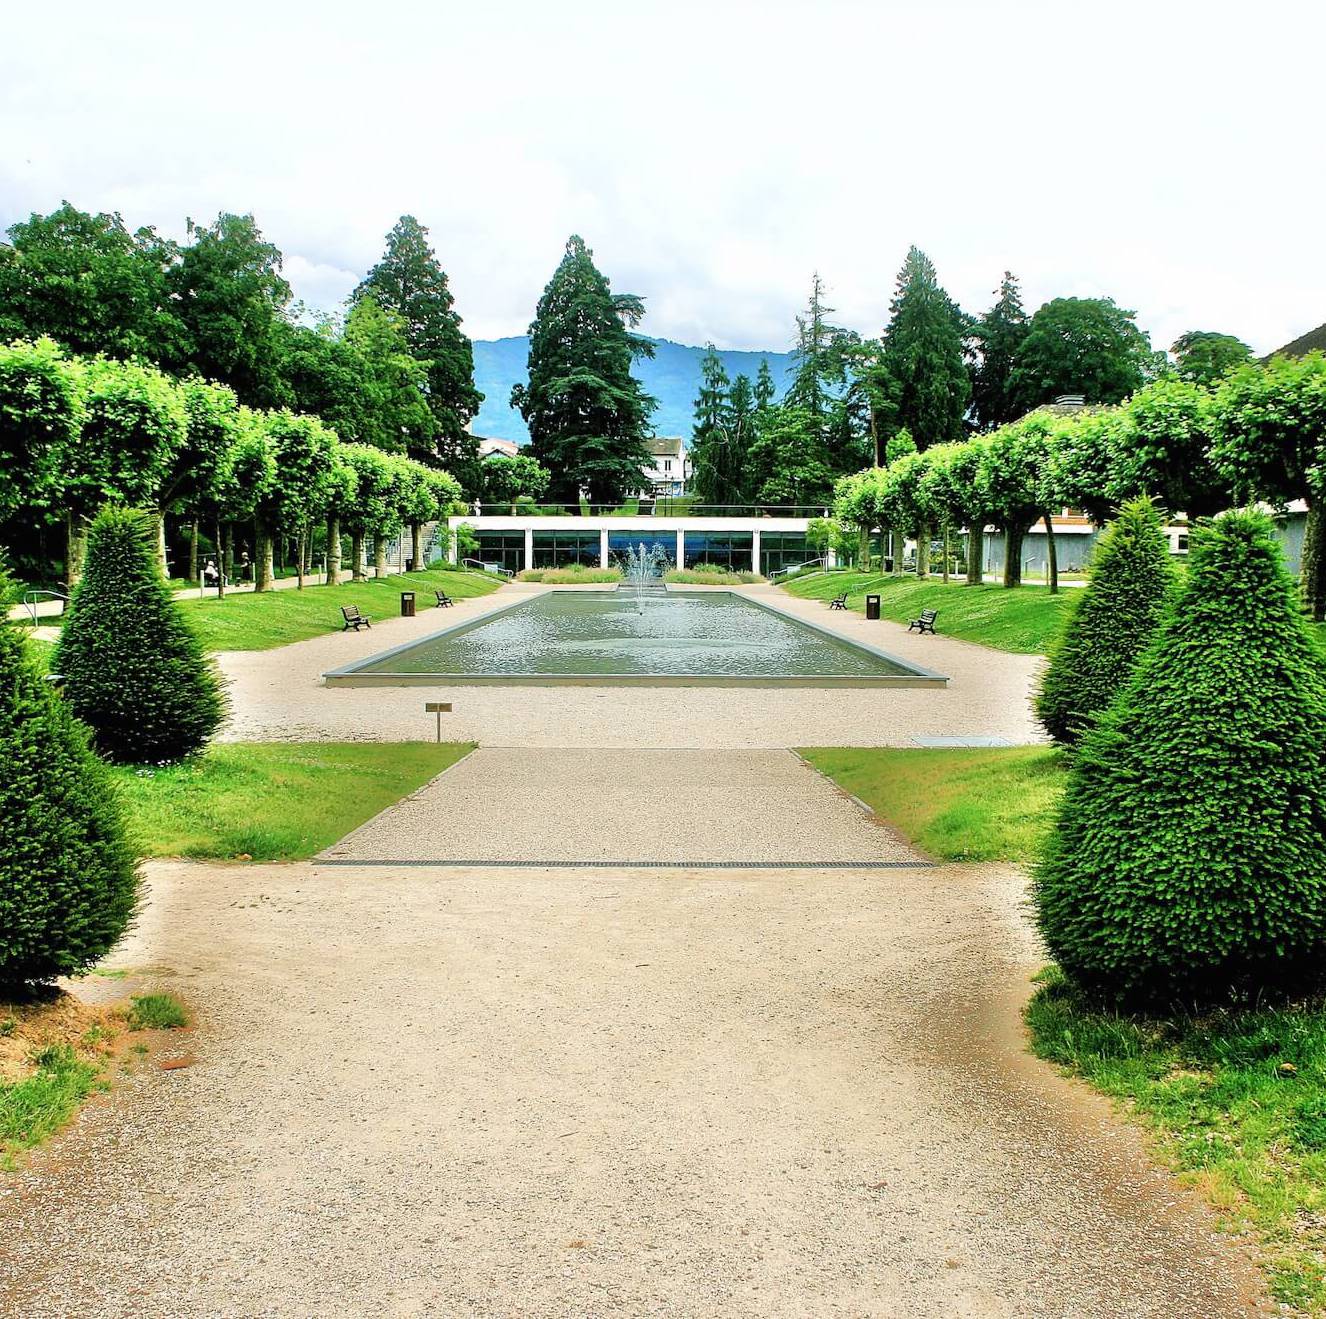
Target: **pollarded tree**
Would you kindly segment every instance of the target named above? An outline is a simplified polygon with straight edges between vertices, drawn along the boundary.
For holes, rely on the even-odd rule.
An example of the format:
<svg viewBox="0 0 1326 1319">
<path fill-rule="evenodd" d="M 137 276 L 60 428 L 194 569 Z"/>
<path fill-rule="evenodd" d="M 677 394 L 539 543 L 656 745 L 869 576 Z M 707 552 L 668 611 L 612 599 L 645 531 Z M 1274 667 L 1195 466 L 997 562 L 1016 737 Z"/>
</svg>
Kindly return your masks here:
<svg viewBox="0 0 1326 1319">
<path fill-rule="evenodd" d="M 885 469 L 880 492 L 881 513 L 888 525 L 896 531 L 914 536 L 917 544 L 916 574 L 922 580 L 929 574 L 930 544 L 933 525 L 940 512 L 930 501 L 925 483 L 927 468 L 926 455 L 913 453 L 902 457 Z M 895 559 L 895 568 L 900 570 L 900 563 Z"/>
<path fill-rule="evenodd" d="M 1250 365 L 1232 373 L 1216 392 L 1216 439 L 1212 449 L 1212 461 L 1231 483 L 1240 499 L 1261 498 L 1281 507 L 1300 498 L 1308 504 L 1301 565 L 1301 592 L 1305 608 L 1317 622 L 1326 618 L 1326 522 L 1323 514 L 1326 497 L 1326 355 L 1311 353 L 1300 359 L 1278 357 L 1266 366 Z"/>
<path fill-rule="evenodd" d="M 339 455 L 356 473 L 357 491 L 354 503 L 342 512 L 342 525 L 352 538 L 352 579 L 359 581 L 365 579 L 365 542 L 367 537 L 391 532 L 392 528 L 399 530 L 399 512 L 393 503 L 396 496 L 396 474 L 390 456 L 371 446 L 348 444 L 340 446 Z M 382 562 L 385 567 L 385 542 Z"/>
<path fill-rule="evenodd" d="M 462 492 L 458 482 L 448 474 L 404 458 L 401 469 L 400 486 L 402 520 L 409 527 L 411 535 L 411 555 L 416 571 L 424 567 L 423 529 L 426 524 L 445 517 L 462 498 Z"/>
<path fill-rule="evenodd" d="M 652 459 L 645 446 L 650 416 L 656 404 L 630 372 L 633 359 L 653 356 L 653 343 L 631 332 L 644 316 L 643 301 L 637 295 L 613 294 L 608 281 L 593 263 L 592 254 L 579 236 L 571 236 L 563 258 L 540 299 L 529 332 L 528 383 L 515 386 L 510 397 L 529 427 L 532 455 L 550 471 L 554 498 L 574 503 L 584 490 L 592 504 L 614 504 L 647 486 Z"/>
<path fill-rule="evenodd" d="M 270 589 L 273 578 L 273 541 L 277 534 L 295 537 L 298 545 L 298 586 L 303 589 L 306 542 L 311 523 L 324 515 L 327 486 L 332 470 L 336 436 L 316 418 L 282 411 L 265 414 L 262 422 L 272 449 L 276 471 L 275 481 L 258 504 L 255 528 L 256 591 Z"/>
<path fill-rule="evenodd" d="M 227 555 L 219 513 L 219 496 L 231 449 L 240 434 L 239 402 L 233 390 L 192 377 L 177 386 L 186 417 L 185 438 L 162 478 L 161 508 L 177 509 L 193 520 L 189 580 L 197 580 L 197 549 L 199 521 L 210 516 L 220 568 L 219 585 L 223 594 Z"/>
<path fill-rule="evenodd" d="M 963 438 L 963 421 L 971 396 L 971 385 L 963 349 L 966 319 L 938 283 L 935 267 L 924 253 L 913 245 L 900 271 L 884 337 L 883 370 L 889 379 L 896 408 L 895 423 L 910 432 L 921 451 L 931 445 Z"/>
<path fill-rule="evenodd" d="M 1144 497 L 1125 503 L 1094 548 L 1088 585 L 1076 594 L 1076 601 L 1051 652 L 1036 702 L 1037 713 L 1049 734 L 1061 745 L 1074 745 L 1098 714 L 1109 707 L 1128 680 L 1137 659 L 1154 634 L 1162 616 L 1175 576 L 1161 522 L 1153 502 Z"/>
<path fill-rule="evenodd" d="M 985 439 L 977 473 L 978 501 L 988 509 L 991 520 L 1004 532 L 1005 556 L 1003 585 L 1010 588 L 1022 584 L 1022 548 L 1026 533 L 1037 520 L 1046 519 L 1052 555 L 1053 540 L 1047 496 L 1046 479 L 1050 469 L 1049 419 L 1043 414 L 1035 414 L 1021 421 L 1000 428 Z"/>
<path fill-rule="evenodd" d="M 83 424 L 58 458 L 68 524 L 67 576 L 72 586 L 79 577 L 86 520 L 107 501 L 155 511 L 157 521 L 158 562 L 164 567 L 163 490 L 177 456 L 186 443 L 188 420 L 177 386 L 157 369 L 136 363 L 97 358 L 83 364 L 79 375 Z"/>
<path fill-rule="evenodd" d="M 19 341 L 9 345 L 0 344 L 0 470 L 6 478 L 0 482 L 0 523 L 22 510 L 48 510 L 57 506 L 60 495 L 56 458 L 76 440 L 81 424 L 81 401 L 75 368 L 52 339 L 47 338 L 31 343 Z"/>
<path fill-rule="evenodd" d="M 1118 412 L 1110 431 L 1112 478 L 1110 485 L 1118 499 L 1145 494 L 1155 496 L 1169 513 L 1184 512 L 1192 518 L 1210 517 L 1232 505 L 1232 487 L 1210 461 L 1215 425 L 1211 394 L 1203 386 L 1167 376 L 1136 392 Z"/>
<path fill-rule="evenodd" d="M 968 586 L 983 584 L 984 552 L 984 527 L 992 517 L 985 501 L 988 497 L 980 479 L 985 449 L 983 440 L 974 439 L 965 442 L 934 447 L 926 452 L 930 460 L 924 480 L 926 500 L 936 511 L 941 524 L 951 528 L 965 528 L 967 533 L 966 574 Z"/>
<path fill-rule="evenodd" d="M 838 522 L 856 529 L 859 537 L 858 561 L 866 571 L 871 567 L 870 538 L 872 529 L 880 523 L 880 497 L 885 468 L 870 468 L 839 478 L 834 487 L 833 513 Z"/>
<path fill-rule="evenodd" d="M 323 497 L 323 515 L 326 521 L 326 581 L 328 585 L 338 585 L 341 579 L 342 550 L 341 545 L 343 521 L 357 503 L 359 487 L 358 472 L 345 455 L 346 445 L 338 444 L 333 448 L 332 461 Z"/>
<path fill-rule="evenodd" d="M 1039 927 L 1051 953 L 1069 976 L 1092 992 L 1166 1006 L 1179 1002 L 1228 1002 L 1231 996 L 1300 991 L 1320 984 L 1326 941 L 1326 874 L 1320 843 L 1326 832 L 1326 685 L 1319 650 L 1303 619 L 1268 520 L 1256 513 L 1228 513 L 1194 535 L 1187 576 L 1152 643 L 1142 654 L 1124 691 L 1078 746 L 1054 835 L 1034 878 Z"/>
<path fill-rule="evenodd" d="M 222 527 L 223 542 L 229 554 L 235 523 L 256 524 L 259 508 L 270 499 L 276 480 L 276 462 L 273 446 L 267 434 L 264 415 L 241 405 L 236 418 L 236 435 L 217 477 L 215 518 Z M 224 593 L 224 574 L 219 589 Z M 256 576 L 256 562 L 252 567 Z"/>
<path fill-rule="evenodd" d="M 97 748 L 115 761 L 134 763 L 174 762 L 201 749 L 220 726 L 226 710 L 218 676 L 171 595 L 153 554 L 153 518 L 141 512 L 108 506 L 97 515 L 89 532 L 85 573 L 73 596 L 54 659 L 55 669 L 64 675 L 66 696 L 75 714 L 91 727 Z"/>
<path fill-rule="evenodd" d="M 1121 409 L 1089 409 L 1070 415 L 1049 416 L 1050 445 L 1048 478 L 1063 505 L 1084 511 L 1096 526 L 1104 526 L 1121 500 L 1146 491 L 1121 488 L 1115 456 L 1118 446 L 1114 436 L 1122 424 Z"/>
<path fill-rule="evenodd" d="M 0 776 L 0 990 L 83 973 L 114 947 L 128 927 L 139 902 L 137 859 L 128 841 L 123 811 L 106 767 L 90 748 L 88 732 L 33 662 L 19 629 L 7 618 L 13 588 L 0 573 L 0 760 L 5 770 Z"/>
</svg>

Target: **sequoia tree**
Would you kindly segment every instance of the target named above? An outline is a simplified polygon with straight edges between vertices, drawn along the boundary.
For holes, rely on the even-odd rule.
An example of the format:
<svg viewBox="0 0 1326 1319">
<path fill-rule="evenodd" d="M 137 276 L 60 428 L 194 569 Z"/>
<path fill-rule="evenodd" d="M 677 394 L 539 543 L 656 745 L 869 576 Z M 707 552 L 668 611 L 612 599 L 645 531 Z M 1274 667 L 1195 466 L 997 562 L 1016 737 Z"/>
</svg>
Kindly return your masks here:
<svg viewBox="0 0 1326 1319">
<path fill-rule="evenodd" d="M 532 455 L 550 471 L 552 496 L 563 502 L 575 502 L 583 489 L 592 504 L 615 504 L 646 486 L 652 459 L 645 446 L 655 402 L 630 372 L 633 359 L 653 356 L 653 344 L 631 332 L 644 316 L 643 301 L 637 295 L 612 293 L 607 278 L 595 267 L 590 250 L 579 236 L 569 238 L 563 258 L 540 299 L 529 332 L 528 383 L 515 386 L 510 399 L 529 425 Z"/>
</svg>

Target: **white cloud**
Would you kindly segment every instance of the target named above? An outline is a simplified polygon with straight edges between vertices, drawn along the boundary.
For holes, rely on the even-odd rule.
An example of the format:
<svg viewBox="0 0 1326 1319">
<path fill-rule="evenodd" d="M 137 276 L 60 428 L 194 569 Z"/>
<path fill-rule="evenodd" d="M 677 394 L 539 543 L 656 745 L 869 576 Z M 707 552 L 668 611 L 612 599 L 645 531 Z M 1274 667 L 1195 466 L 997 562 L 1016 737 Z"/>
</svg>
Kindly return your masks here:
<svg viewBox="0 0 1326 1319">
<path fill-rule="evenodd" d="M 380 253 L 384 233 L 403 210 L 428 223 L 471 334 L 521 333 L 570 231 L 582 232 L 616 286 L 647 296 L 651 334 L 736 347 L 782 347 L 815 268 L 823 274 L 842 322 L 878 333 L 906 247 L 914 241 L 931 254 L 949 291 L 970 311 L 987 305 L 1005 267 L 1021 276 L 1029 305 L 1061 293 L 1113 293 L 1163 345 L 1189 327 L 1232 330 L 1265 351 L 1326 318 L 1326 277 L 1319 234 L 1326 193 L 1317 111 L 1318 64 L 1326 17 L 1313 3 L 1114 5 L 829 0 L 825 3 L 516 3 L 229 3 L 223 11 L 138 4 L 131 16 L 89 0 L 69 0 L 57 24 L 35 9 L 7 13 L 0 57 L 0 223 L 70 200 L 179 234 L 185 217 L 248 209 L 284 251 L 298 297 L 331 307 Z"/>
</svg>

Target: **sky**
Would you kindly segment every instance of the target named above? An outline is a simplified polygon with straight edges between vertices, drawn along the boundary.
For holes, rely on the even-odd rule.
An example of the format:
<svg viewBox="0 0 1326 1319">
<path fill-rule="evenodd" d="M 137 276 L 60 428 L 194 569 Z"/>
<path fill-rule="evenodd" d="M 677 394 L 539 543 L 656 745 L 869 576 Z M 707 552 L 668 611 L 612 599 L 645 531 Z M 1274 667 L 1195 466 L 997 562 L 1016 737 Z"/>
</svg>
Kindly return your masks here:
<svg viewBox="0 0 1326 1319">
<path fill-rule="evenodd" d="M 61 6 L 6 6 L 0 43 L 0 227 L 68 201 L 182 238 L 186 219 L 249 211 L 283 252 L 296 297 L 331 311 L 379 256 L 387 230 L 406 211 L 428 226 L 468 332 L 476 339 L 523 333 L 570 232 L 583 235 L 616 290 L 644 295 L 649 335 L 734 348 L 786 348 L 816 269 L 841 325 L 878 335 L 909 244 L 929 253 L 948 292 L 969 312 L 987 308 L 1005 268 L 1018 275 L 1029 311 L 1053 296 L 1114 296 L 1163 347 L 1187 329 L 1230 331 L 1264 353 L 1326 320 L 1326 135 L 1321 132 L 1321 54 L 1326 42 L 1326 6 L 1293 0 L 1065 4 L 995 0 L 812 0 L 438 1 L 232 0 L 218 6 L 66 0 Z"/>
</svg>

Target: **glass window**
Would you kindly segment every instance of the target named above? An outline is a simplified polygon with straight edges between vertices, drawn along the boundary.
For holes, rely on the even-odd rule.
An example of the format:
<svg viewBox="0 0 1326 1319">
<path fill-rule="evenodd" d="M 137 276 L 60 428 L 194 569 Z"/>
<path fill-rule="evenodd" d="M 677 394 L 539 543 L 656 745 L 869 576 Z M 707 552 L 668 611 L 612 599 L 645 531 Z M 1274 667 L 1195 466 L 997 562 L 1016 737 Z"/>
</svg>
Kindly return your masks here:
<svg viewBox="0 0 1326 1319">
<path fill-rule="evenodd" d="M 707 532 L 700 533 L 686 532 L 685 537 L 685 566 L 689 568 L 701 565 L 710 565 L 738 572 L 751 570 L 753 537 L 751 532 L 735 532 L 729 533 Z"/>
<path fill-rule="evenodd" d="M 674 533 L 625 532 L 609 534 L 609 559 L 612 564 L 621 564 L 639 544 L 644 544 L 647 552 L 656 546 L 666 558 L 668 565 L 675 566 L 676 541 Z"/>
<path fill-rule="evenodd" d="M 800 564 L 813 557 L 806 544 L 805 534 L 799 533 L 763 532 L 761 539 L 761 573 L 766 576 L 775 571 Z"/>
<path fill-rule="evenodd" d="M 497 564 L 512 572 L 518 572 L 524 569 L 524 533 L 520 531 L 478 531 L 479 549 L 477 557 L 484 563 Z"/>
<path fill-rule="evenodd" d="M 533 564 L 535 568 L 562 567 L 577 564 L 589 567 L 598 567 L 600 560 L 600 540 L 597 532 L 535 531 L 533 535 Z"/>
</svg>

